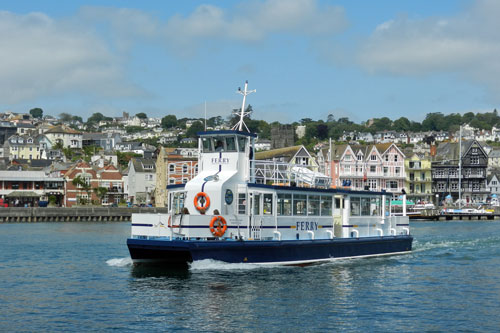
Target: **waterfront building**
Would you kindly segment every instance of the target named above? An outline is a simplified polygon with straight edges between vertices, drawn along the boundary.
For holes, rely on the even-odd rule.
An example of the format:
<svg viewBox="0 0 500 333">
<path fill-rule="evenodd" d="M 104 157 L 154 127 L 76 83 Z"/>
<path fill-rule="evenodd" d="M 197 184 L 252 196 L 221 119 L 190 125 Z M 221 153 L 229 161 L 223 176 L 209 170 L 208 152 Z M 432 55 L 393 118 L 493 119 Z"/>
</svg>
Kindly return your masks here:
<svg viewBox="0 0 500 333">
<path fill-rule="evenodd" d="M 128 175 L 127 179 L 128 197 L 129 202 L 136 204 L 148 204 L 152 202 L 152 198 L 156 183 L 156 161 L 152 159 L 136 158 L 131 158 L 128 165 Z"/>
<path fill-rule="evenodd" d="M 405 187 L 408 199 L 416 203 L 422 202 L 429 203 L 434 203 L 434 197 L 432 191 L 432 173 L 431 156 L 427 154 L 420 154 L 414 153 L 409 158 L 405 159 L 406 181 Z"/>
<path fill-rule="evenodd" d="M 124 190 L 123 178 L 121 173 L 114 165 L 110 164 L 100 168 L 91 165 L 86 162 L 78 162 L 67 170 L 64 174 L 64 178 L 66 181 L 66 197 L 65 204 L 68 208 L 74 205 L 83 205 L 92 202 L 96 203 L 102 201 L 99 203 L 106 204 L 118 203 L 127 199 Z M 107 189 L 104 194 L 100 199 L 96 192 L 99 187 Z M 77 184 L 73 184 L 73 180 L 78 177 L 84 180 L 85 185 Z"/>
<path fill-rule="evenodd" d="M 500 197 L 500 169 L 493 169 L 487 176 L 487 189 L 492 198 L 497 198 L 497 203 Z"/>
<path fill-rule="evenodd" d="M 0 172 L 0 197 L 10 206 L 17 206 L 22 207 L 26 206 L 33 207 L 38 205 L 41 200 L 47 202 L 50 198 L 54 204 L 59 205 L 63 204 L 64 192 L 64 178 L 56 176 L 51 174 L 47 174 L 43 171 L 23 171 L 17 170 L 15 171 L 5 170 L 0 171 Z"/>
<path fill-rule="evenodd" d="M 21 135 L 15 134 L 10 137 L 4 144 L 4 156 L 10 160 L 21 159 L 29 160 L 36 159 L 47 159 L 47 150 L 51 148 L 51 143 L 49 139 L 44 135 Z"/>
<path fill-rule="evenodd" d="M 154 198 L 156 207 L 167 207 L 167 185 L 178 184 L 184 184 L 194 177 L 198 174 L 198 156 L 193 154 L 188 148 L 173 148 L 161 147 L 156 160 L 156 184 Z"/>
<path fill-rule="evenodd" d="M 474 140 L 462 141 L 462 154 L 460 158 L 460 143 L 455 142 L 440 143 L 437 149 L 436 157 L 432 164 L 433 193 L 441 203 L 449 194 L 454 202 L 459 198 L 459 174 L 461 174 L 461 196 L 465 203 L 482 202 L 486 200 L 489 194 L 489 190 L 486 186 L 487 176 L 486 171 L 488 164 L 488 155 L 478 141 Z M 460 159 L 462 167 L 460 172 L 459 165 Z"/>
<path fill-rule="evenodd" d="M 330 160 L 325 162 L 327 165 L 325 169 L 331 178 L 333 186 L 340 187 L 347 187 L 354 190 L 360 190 L 369 189 L 375 191 L 385 190 L 394 193 L 401 193 L 405 186 L 406 174 L 404 165 L 405 155 L 394 143 L 381 143 L 383 144 L 359 145 L 332 145 Z"/>
</svg>

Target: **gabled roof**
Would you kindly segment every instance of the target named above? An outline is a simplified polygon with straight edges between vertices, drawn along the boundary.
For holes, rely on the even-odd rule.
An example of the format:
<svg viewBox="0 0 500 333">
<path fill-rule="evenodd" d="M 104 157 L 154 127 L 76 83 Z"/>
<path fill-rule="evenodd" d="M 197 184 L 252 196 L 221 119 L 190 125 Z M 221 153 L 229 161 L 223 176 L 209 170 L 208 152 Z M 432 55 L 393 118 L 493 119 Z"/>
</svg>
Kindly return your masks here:
<svg viewBox="0 0 500 333">
<path fill-rule="evenodd" d="M 255 159 L 258 160 L 270 160 L 274 158 L 285 157 L 289 160 L 294 156 L 296 155 L 299 150 L 303 147 L 302 145 L 288 147 L 258 152 L 255 155 Z"/>
<path fill-rule="evenodd" d="M 71 128 L 61 125 L 57 126 L 55 126 L 44 132 L 48 134 L 53 133 L 74 134 L 82 134 L 82 132 L 77 131 Z"/>
</svg>

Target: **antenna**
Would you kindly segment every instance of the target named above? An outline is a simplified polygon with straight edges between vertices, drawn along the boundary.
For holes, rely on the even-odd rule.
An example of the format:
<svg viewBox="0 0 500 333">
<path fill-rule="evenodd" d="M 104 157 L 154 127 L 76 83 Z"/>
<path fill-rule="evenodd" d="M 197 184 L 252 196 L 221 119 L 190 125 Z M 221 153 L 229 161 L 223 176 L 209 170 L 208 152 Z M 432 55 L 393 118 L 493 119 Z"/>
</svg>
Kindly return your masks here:
<svg viewBox="0 0 500 333">
<path fill-rule="evenodd" d="M 239 115 L 240 119 L 238 123 L 231 129 L 234 130 L 242 131 L 243 127 L 244 126 L 248 132 L 250 132 L 248 128 L 244 122 L 244 117 L 250 114 L 252 112 L 245 112 L 245 110 L 246 96 L 256 91 L 255 89 L 253 90 L 247 90 L 248 85 L 248 81 L 245 82 L 244 90 L 242 91 L 240 86 L 238 89 L 237 93 L 243 95 L 242 107 L 239 113 L 238 112 L 234 112 L 234 114 Z"/>
</svg>

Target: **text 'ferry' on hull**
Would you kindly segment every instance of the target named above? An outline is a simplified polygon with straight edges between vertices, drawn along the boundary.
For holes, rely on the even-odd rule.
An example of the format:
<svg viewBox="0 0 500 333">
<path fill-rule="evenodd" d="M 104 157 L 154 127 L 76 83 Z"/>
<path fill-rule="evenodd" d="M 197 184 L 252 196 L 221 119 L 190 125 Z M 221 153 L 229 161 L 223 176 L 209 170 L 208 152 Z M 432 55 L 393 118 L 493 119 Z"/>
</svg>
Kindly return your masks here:
<svg viewBox="0 0 500 333">
<path fill-rule="evenodd" d="M 271 161 L 253 160 L 256 135 L 243 131 L 245 113 L 240 113 L 240 121 L 233 130 L 199 132 L 199 173 L 185 184 L 167 186 L 169 214 L 132 214 L 132 236 L 126 241 L 134 263 L 157 262 L 167 266 L 184 265 L 196 260 L 211 259 L 231 263 L 277 264 L 298 265 L 329 261 L 338 258 L 371 256 L 411 252 L 413 238 L 410 234 L 408 217 L 403 206 L 403 214 L 398 216 L 392 215 L 390 205 L 392 194 L 387 192 L 353 191 L 342 188 L 331 188 L 329 177 L 318 173 L 304 165 L 295 165 Z M 245 97 L 249 92 L 245 83 L 245 90 L 239 92 L 244 96 L 241 110 L 245 109 Z"/>
</svg>

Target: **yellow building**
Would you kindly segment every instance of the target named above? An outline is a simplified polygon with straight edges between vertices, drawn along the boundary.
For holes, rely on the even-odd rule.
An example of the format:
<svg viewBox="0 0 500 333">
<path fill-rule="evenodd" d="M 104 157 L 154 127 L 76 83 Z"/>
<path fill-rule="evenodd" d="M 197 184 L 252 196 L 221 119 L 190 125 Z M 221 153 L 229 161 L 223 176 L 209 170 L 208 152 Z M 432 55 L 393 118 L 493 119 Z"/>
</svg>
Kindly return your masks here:
<svg viewBox="0 0 500 333">
<path fill-rule="evenodd" d="M 408 198 L 416 203 L 421 202 L 430 203 L 434 202 L 432 191 L 432 183 L 431 160 L 429 155 L 415 153 L 405 160 L 406 177 L 405 188 Z"/>
</svg>

